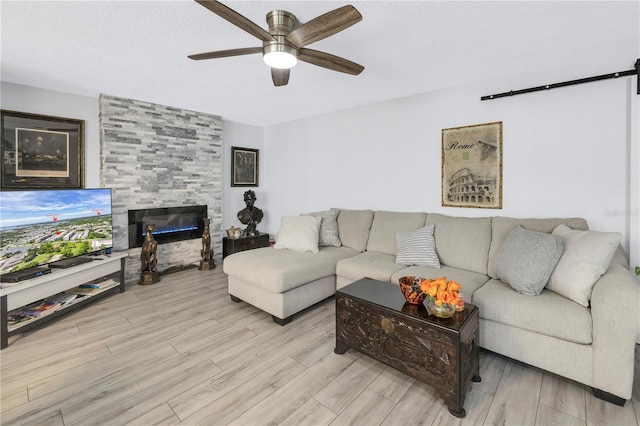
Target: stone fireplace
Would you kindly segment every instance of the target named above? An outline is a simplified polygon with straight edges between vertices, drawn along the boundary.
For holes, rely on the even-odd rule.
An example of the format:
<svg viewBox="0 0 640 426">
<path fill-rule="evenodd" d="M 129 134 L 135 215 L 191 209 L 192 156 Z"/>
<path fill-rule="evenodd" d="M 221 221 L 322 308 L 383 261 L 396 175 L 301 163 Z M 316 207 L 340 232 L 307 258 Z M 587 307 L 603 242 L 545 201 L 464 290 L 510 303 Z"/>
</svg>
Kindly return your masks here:
<svg viewBox="0 0 640 426">
<path fill-rule="evenodd" d="M 129 251 L 125 271 L 126 282 L 138 280 L 140 272 L 140 248 L 129 248 L 129 210 L 173 208 L 191 206 L 206 205 L 208 218 L 210 219 L 211 245 L 217 265 L 221 263 L 222 247 L 222 119 L 218 116 L 123 98 L 100 95 L 101 186 L 112 188 L 113 242 L 115 251 Z M 159 244 L 157 251 L 159 272 L 196 263 L 200 260 L 201 239 L 196 238 Z"/>
</svg>

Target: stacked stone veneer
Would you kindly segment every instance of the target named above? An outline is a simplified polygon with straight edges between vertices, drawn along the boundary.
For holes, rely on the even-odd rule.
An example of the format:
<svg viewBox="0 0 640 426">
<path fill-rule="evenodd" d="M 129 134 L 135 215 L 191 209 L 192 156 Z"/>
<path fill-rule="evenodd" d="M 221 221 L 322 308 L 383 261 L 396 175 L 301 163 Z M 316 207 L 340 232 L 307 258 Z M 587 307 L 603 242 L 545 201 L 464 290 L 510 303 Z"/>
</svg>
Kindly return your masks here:
<svg viewBox="0 0 640 426">
<path fill-rule="evenodd" d="M 138 280 L 140 276 L 140 248 L 128 249 L 128 210 L 206 204 L 211 221 L 211 240 L 217 265 L 221 265 L 222 219 L 222 119 L 218 116 L 129 99 L 100 95 L 100 101 L 101 186 L 112 188 L 112 203 L 114 250 L 130 252 L 126 261 L 125 278 L 127 282 Z M 193 239 L 173 243 L 159 244 L 157 250 L 158 270 L 162 272 L 171 268 L 181 267 L 196 263 L 200 260 L 201 239 Z"/>
</svg>

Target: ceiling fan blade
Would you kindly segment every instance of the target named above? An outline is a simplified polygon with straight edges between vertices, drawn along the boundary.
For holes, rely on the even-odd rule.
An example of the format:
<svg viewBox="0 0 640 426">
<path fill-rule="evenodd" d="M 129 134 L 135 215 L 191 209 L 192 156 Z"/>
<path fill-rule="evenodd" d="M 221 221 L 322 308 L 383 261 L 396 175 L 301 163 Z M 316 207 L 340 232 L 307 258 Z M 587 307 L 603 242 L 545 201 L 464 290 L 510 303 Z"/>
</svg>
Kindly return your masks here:
<svg viewBox="0 0 640 426">
<path fill-rule="evenodd" d="M 332 70 L 358 76 L 364 69 L 364 67 L 356 63 L 343 58 L 328 53 L 305 48 L 300 48 L 298 52 L 298 59 L 305 62 Z"/>
<path fill-rule="evenodd" d="M 297 47 L 301 47 L 323 39 L 343 30 L 363 19 L 361 15 L 352 5 L 347 5 L 317 17 L 301 25 L 286 36 L 286 39 Z"/>
<path fill-rule="evenodd" d="M 273 82 L 275 86 L 284 86 L 288 84 L 288 82 L 290 74 L 290 69 L 281 69 L 271 68 L 271 73 Z"/>
<path fill-rule="evenodd" d="M 237 56 L 259 53 L 263 52 L 261 47 L 252 47 L 250 48 L 241 48 L 208 52 L 198 54 L 188 55 L 188 58 L 195 60 L 199 60 L 219 58 Z"/>
<path fill-rule="evenodd" d="M 247 18 L 217 1 L 209 0 L 194 0 L 198 3 L 229 22 L 252 35 L 265 42 L 271 41 L 275 40 L 271 34 Z"/>
</svg>

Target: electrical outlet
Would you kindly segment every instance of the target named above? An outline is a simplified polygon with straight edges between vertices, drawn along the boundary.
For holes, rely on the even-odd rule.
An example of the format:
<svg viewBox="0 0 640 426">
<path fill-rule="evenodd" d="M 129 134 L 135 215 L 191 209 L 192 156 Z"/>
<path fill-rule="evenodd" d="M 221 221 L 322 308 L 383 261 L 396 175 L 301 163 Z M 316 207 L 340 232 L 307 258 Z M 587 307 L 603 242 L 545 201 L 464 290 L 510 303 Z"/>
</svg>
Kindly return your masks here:
<svg viewBox="0 0 640 426">
<path fill-rule="evenodd" d="M 635 274 L 638 276 L 640 276 L 640 266 L 636 266 L 635 269 Z"/>
</svg>

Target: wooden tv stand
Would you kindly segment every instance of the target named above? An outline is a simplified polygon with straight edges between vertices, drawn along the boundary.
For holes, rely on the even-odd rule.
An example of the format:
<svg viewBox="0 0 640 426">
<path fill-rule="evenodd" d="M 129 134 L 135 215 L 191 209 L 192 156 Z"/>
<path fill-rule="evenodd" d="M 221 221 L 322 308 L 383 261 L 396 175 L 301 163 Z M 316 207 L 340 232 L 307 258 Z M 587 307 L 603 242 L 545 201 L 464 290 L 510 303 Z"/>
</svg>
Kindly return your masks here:
<svg viewBox="0 0 640 426">
<path fill-rule="evenodd" d="M 124 292 L 125 288 L 124 271 L 125 259 L 129 254 L 120 252 L 107 255 L 95 256 L 94 261 L 63 269 L 52 269 L 51 273 L 16 283 L 2 283 L 3 288 L 0 289 L 0 323 L 0 349 L 7 348 L 9 336 L 29 330 L 116 291 Z M 7 314 L 11 311 L 100 278 L 114 274 L 117 278 L 116 284 L 92 294 L 88 294 L 78 301 L 65 306 L 46 316 L 9 326 Z"/>
</svg>

